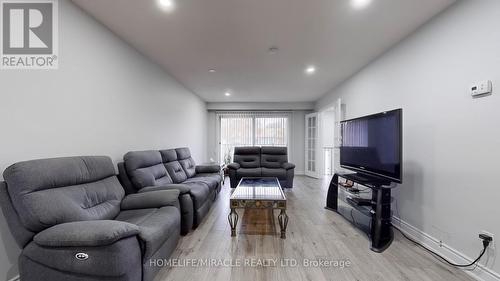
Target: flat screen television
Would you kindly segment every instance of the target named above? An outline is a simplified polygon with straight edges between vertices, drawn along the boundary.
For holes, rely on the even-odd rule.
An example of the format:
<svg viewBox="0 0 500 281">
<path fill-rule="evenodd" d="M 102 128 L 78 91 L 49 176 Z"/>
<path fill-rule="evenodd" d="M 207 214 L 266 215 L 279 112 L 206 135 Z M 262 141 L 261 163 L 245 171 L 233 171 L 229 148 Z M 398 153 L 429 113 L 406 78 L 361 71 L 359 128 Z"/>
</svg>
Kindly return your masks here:
<svg viewBox="0 0 500 281">
<path fill-rule="evenodd" d="M 402 183 L 402 109 L 397 109 L 358 118 L 347 120 L 341 122 L 341 134 L 340 161 L 341 167 L 355 171 L 359 174 L 363 174 L 398 183 Z"/>
</svg>

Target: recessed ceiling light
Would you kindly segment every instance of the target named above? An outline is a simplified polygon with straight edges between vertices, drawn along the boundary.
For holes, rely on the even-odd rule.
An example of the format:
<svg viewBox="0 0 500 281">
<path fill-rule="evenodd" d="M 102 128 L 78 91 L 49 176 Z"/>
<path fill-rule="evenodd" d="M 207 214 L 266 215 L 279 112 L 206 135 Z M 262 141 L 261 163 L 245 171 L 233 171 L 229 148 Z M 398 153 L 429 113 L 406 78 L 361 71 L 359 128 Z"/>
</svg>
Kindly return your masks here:
<svg viewBox="0 0 500 281">
<path fill-rule="evenodd" d="M 174 0 L 158 0 L 159 5 L 163 10 L 168 11 L 173 11 L 175 7 L 175 3 Z"/>
<path fill-rule="evenodd" d="M 371 4 L 372 0 L 351 0 L 351 4 L 353 8 L 357 9 L 361 9 L 366 7 Z"/>
<path fill-rule="evenodd" d="M 305 73 L 309 75 L 311 75 L 315 73 L 316 71 L 316 67 L 314 66 L 309 66 L 305 69 Z"/>
<path fill-rule="evenodd" d="M 208 69 L 209 73 L 214 73 L 217 71 L 214 69 L 209 69 L 209 71 Z"/>
<path fill-rule="evenodd" d="M 229 97 L 230 95 L 231 97 L 231 93 L 229 92 L 225 92 L 225 96 Z"/>
</svg>

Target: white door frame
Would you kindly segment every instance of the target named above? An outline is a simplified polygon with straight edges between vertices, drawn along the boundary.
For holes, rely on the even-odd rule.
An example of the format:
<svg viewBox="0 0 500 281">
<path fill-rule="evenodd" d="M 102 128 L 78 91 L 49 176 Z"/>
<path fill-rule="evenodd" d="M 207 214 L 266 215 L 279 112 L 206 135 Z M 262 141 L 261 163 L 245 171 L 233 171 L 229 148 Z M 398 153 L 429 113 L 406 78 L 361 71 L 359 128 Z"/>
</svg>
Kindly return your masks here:
<svg viewBox="0 0 500 281">
<path fill-rule="evenodd" d="M 319 162 L 320 154 L 319 150 L 320 134 L 320 122 L 319 118 L 320 116 L 316 111 L 315 113 L 307 114 L 305 117 L 305 175 L 311 177 L 316 178 L 320 178 L 320 167 Z M 310 123 L 309 120 L 315 120 Z M 315 126 L 309 126 L 309 124 L 313 125 Z"/>
<path fill-rule="evenodd" d="M 319 112 L 319 122 L 320 120 L 319 129 L 319 147 L 320 159 L 319 163 L 320 167 L 319 171 L 321 176 L 326 176 L 325 141 L 326 141 L 325 136 L 327 130 L 331 130 L 332 138 L 327 142 L 335 145 L 336 124 L 335 108 L 333 107 L 327 107 Z M 334 165 L 333 161 L 334 157 L 334 152 L 332 148 L 331 153 L 331 161 L 330 165 L 333 174 L 334 169 Z M 326 117 L 327 112 L 331 112 L 333 119 L 332 123 L 326 123 L 324 122 L 331 118 Z"/>
</svg>

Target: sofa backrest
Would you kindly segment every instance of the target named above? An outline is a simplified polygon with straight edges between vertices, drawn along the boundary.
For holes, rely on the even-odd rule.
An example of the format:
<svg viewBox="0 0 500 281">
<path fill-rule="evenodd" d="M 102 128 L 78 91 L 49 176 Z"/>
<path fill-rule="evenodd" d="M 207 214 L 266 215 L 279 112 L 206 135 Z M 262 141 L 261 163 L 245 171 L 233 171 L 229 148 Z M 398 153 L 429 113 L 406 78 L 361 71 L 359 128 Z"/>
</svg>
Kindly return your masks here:
<svg viewBox="0 0 500 281">
<path fill-rule="evenodd" d="M 186 172 L 185 171 L 181 165 L 177 158 L 177 153 L 175 149 L 170 149 L 166 150 L 160 150 L 160 155 L 161 153 L 163 163 L 166 169 L 174 183 L 180 183 L 184 182 L 187 178 Z"/>
<path fill-rule="evenodd" d="M 261 167 L 261 148 L 259 147 L 235 147 L 234 150 L 234 154 L 233 161 L 236 163 L 240 164 L 241 168 L 257 168 Z"/>
<path fill-rule="evenodd" d="M 117 165 L 118 169 L 118 178 L 121 184 L 125 191 L 126 196 L 127 195 L 132 194 L 137 192 L 137 190 L 134 185 L 131 181 L 128 175 L 126 170 L 125 163 L 120 161 Z"/>
<path fill-rule="evenodd" d="M 287 153 L 287 147 L 262 147 L 261 150 L 261 167 L 270 168 L 281 168 L 283 163 L 284 163 L 288 162 Z"/>
<path fill-rule="evenodd" d="M 169 184 L 173 183 L 163 163 L 161 155 L 159 151 L 150 150 L 148 151 L 132 151 L 125 154 L 124 157 L 125 168 L 131 182 L 137 190 L 141 189 L 145 187 Z"/>
<path fill-rule="evenodd" d="M 8 192 L 6 182 L 0 182 L 0 203 L 2 210 L 4 216 L 8 224 L 10 230 L 16 242 L 20 248 L 23 248 L 31 241 L 35 234 L 24 227 L 16 211 L 15 210 Z"/>
<path fill-rule="evenodd" d="M 115 174 L 115 170 L 111 158 L 104 156 L 85 156 L 83 157 L 71 157 L 35 160 L 17 163 L 7 168 L 3 174 L 12 203 L 24 227 L 30 231 L 37 232 L 58 224 L 77 221 L 114 219 L 120 211 L 120 205 L 124 195 L 124 191 Z"/>
<path fill-rule="evenodd" d="M 189 148 L 185 147 L 183 148 L 176 148 L 175 150 L 177 154 L 177 159 L 181 165 L 185 172 L 188 178 L 190 178 L 196 175 L 196 164 L 194 160 L 192 159 Z"/>
</svg>

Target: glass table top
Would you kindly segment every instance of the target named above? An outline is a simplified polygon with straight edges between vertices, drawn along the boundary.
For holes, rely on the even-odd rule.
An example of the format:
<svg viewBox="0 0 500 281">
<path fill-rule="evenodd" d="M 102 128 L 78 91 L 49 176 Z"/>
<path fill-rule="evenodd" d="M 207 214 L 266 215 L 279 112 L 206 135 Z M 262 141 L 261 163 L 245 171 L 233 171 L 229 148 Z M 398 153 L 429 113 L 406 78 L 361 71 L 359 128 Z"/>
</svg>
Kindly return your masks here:
<svg viewBox="0 0 500 281">
<path fill-rule="evenodd" d="M 277 178 L 242 178 L 239 184 L 236 188 L 229 199 L 233 200 L 286 200 L 285 196 Z"/>
</svg>

